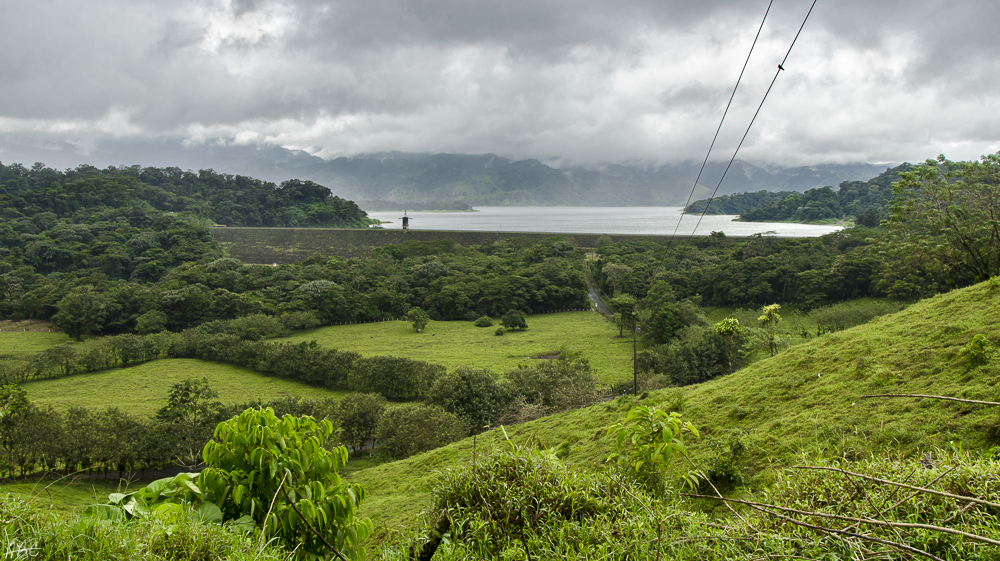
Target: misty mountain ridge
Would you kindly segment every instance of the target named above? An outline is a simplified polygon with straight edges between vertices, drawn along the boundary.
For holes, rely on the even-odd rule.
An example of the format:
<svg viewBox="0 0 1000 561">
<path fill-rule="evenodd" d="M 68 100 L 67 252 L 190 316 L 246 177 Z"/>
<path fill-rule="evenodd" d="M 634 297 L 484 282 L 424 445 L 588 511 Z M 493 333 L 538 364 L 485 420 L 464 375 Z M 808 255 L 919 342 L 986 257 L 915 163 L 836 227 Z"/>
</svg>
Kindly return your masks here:
<svg viewBox="0 0 1000 561">
<path fill-rule="evenodd" d="M 289 179 L 310 180 L 330 188 L 333 194 L 346 199 L 407 202 L 461 201 L 474 206 L 682 206 L 686 203 L 701 163 L 692 161 L 654 166 L 637 163 L 616 163 L 597 166 L 573 165 L 554 167 L 535 159 L 515 160 L 493 154 L 427 154 L 383 152 L 325 160 L 301 150 L 290 150 L 274 146 L 207 143 L 191 147 L 175 141 L 112 141 L 84 156 L 73 153 L 74 147 L 68 144 L 56 149 L 44 149 L 4 142 L 0 144 L 0 162 L 30 164 L 37 160 L 55 168 L 74 167 L 82 163 L 103 167 L 114 165 L 170 166 L 185 169 L 213 169 L 218 172 L 249 176 L 277 183 Z M 789 167 L 735 160 L 720 187 L 717 195 L 761 191 L 804 191 L 849 180 L 867 180 L 886 170 L 886 164 L 820 164 L 812 166 Z M 709 198 L 728 162 L 708 162 L 691 200 Z"/>
</svg>

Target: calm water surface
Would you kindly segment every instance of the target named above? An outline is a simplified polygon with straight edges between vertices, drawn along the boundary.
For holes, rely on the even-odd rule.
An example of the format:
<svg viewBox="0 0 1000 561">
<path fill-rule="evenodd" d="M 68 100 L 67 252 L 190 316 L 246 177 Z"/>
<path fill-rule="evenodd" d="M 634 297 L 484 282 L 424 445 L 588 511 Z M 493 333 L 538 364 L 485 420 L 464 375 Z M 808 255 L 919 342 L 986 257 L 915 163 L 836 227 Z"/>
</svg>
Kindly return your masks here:
<svg viewBox="0 0 1000 561">
<path fill-rule="evenodd" d="M 782 223 L 734 222 L 735 215 L 705 216 L 698 225 L 699 215 L 682 215 L 682 207 L 475 207 L 477 212 L 407 212 L 412 230 L 448 230 L 514 232 L 588 233 L 674 235 L 689 235 L 694 231 L 701 236 L 719 230 L 729 236 L 748 236 L 753 234 L 770 232 L 780 237 L 814 237 L 840 230 L 841 226 L 826 226 Z M 369 212 L 369 217 L 391 222 L 382 226 L 387 229 L 401 229 L 401 212 Z"/>
</svg>

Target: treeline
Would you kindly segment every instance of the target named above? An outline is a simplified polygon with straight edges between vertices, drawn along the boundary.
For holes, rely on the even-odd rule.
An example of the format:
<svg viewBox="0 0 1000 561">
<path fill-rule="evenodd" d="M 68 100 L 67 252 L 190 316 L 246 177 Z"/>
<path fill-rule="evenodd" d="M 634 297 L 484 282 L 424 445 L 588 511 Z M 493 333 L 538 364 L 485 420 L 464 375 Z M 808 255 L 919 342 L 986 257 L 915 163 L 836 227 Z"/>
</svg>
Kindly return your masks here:
<svg viewBox="0 0 1000 561">
<path fill-rule="evenodd" d="M 23 360 L 7 360 L 0 363 L 0 384 L 19 384 L 34 380 L 58 378 L 121 367 L 164 358 L 189 358 L 228 363 L 249 368 L 268 374 L 326 388 L 364 392 L 375 392 L 394 400 L 422 399 L 436 378 L 444 372 L 444 367 L 417 360 L 390 356 L 363 357 L 360 353 L 322 348 L 315 343 L 277 343 L 257 338 L 262 332 L 251 328 L 242 333 L 238 328 L 221 333 L 208 329 L 196 328 L 179 333 L 164 333 L 141 336 L 127 334 L 90 340 L 80 344 L 67 343 L 50 347 Z M 266 318 L 249 317 L 238 323 L 248 325 Z M 240 338 L 246 332 L 250 338 Z"/>
<path fill-rule="evenodd" d="M 114 471 L 125 472 L 200 465 L 202 449 L 216 424 L 249 408 L 273 407 L 277 414 L 308 415 L 333 422 L 337 440 L 359 451 L 369 440 L 378 442 L 377 456 L 385 460 L 399 459 L 447 444 L 499 424 L 521 423 L 554 412 L 593 404 L 600 399 L 596 379 L 587 362 L 565 353 L 562 359 L 510 370 L 500 375 L 485 369 L 459 368 L 447 373 L 441 366 L 399 357 L 363 357 L 355 353 L 323 349 L 314 343 L 284 344 L 242 340 L 231 334 L 209 335 L 196 329 L 182 334 L 108 337 L 81 345 L 60 345 L 39 354 L 16 369 L 6 362 L 0 387 L 0 473 L 9 477 L 37 472 Z M 222 404 L 205 380 L 190 379 L 173 386 L 164 405 L 153 418 L 140 418 L 113 407 L 98 411 L 75 406 L 64 411 L 32 404 L 18 383 L 33 379 L 71 375 L 92 368 L 108 368 L 168 357 L 213 360 L 257 368 L 265 372 L 310 383 L 355 392 L 341 399 L 310 400 L 292 397 L 238 404 Z M 411 401 L 392 406 L 387 399 Z"/>
<path fill-rule="evenodd" d="M 881 262 L 869 249 L 878 233 L 864 228 L 853 228 L 814 238 L 781 238 L 760 235 L 738 240 L 730 239 L 720 232 L 688 242 L 657 243 L 643 240 L 613 243 L 598 250 L 598 260 L 591 262 L 591 274 L 607 294 L 627 294 L 642 300 L 658 281 L 666 282 L 674 298 L 681 300 L 698 295 L 706 306 L 760 306 L 771 303 L 792 304 L 806 310 L 836 302 L 873 295 Z"/>
<path fill-rule="evenodd" d="M 277 266 L 245 264 L 235 259 L 220 257 L 205 228 L 162 214 L 150 229 L 133 234 L 157 247 L 140 255 L 159 255 L 161 260 L 141 261 L 127 279 L 111 277 L 100 270 L 74 267 L 77 260 L 67 260 L 67 274 L 45 274 L 24 263 L 0 276 L 0 315 L 6 318 L 48 319 L 75 339 L 85 334 L 154 333 L 166 330 L 176 332 L 205 323 L 259 314 L 285 320 L 291 330 L 336 323 L 400 319 L 412 306 L 426 310 L 432 320 L 473 320 L 483 315 L 499 316 L 510 310 L 534 313 L 587 307 L 587 290 L 583 270 L 583 254 L 564 241 L 532 245 L 515 240 L 463 249 L 452 242 L 411 242 L 380 248 L 371 258 L 344 259 L 315 256 L 300 263 Z M 82 250 L 101 246 L 94 239 L 84 238 L 74 244 Z M 201 255 L 184 250 L 203 243 Z M 176 248 L 172 254 L 161 248 L 160 243 Z M 38 262 L 44 272 L 53 266 Z"/>
<path fill-rule="evenodd" d="M 288 180 L 278 185 L 248 177 L 217 173 L 210 169 L 195 173 L 174 167 L 162 168 L 134 166 L 111 166 L 102 170 L 86 164 L 60 172 L 36 162 L 30 169 L 20 164 L 4 165 L 0 162 L 0 211 L 8 221 L 52 212 L 57 219 L 72 218 L 82 211 L 136 207 L 175 213 L 185 212 L 218 224 L 254 227 L 367 227 L 371 222 L 355 203 L 332 195 L 328 188 L 310 181 Z"/>
<path fill-rule="evenodd" d="M 905 164 L 890 168 L 878 176 L 867 181 L 843 181 L 836 192 L 830 187 L 810 189 L 803 193 L 782 191 L 778 192 L 763 191 L 722 196 L 709 203 L 708 199 L 696 201 L 684 209 L 686 213 L 701 214 L 708 208 L 707 214 L 720 214 L 739 215 L 743 221 L 772 222 L 786 221 L 807 223 L 828 220 L 837 220 L 853 217 L 857 224 L 869 227 L 878 226 L 881 220 L 887 218 L 893 199 L 892 183 L 900 180 L 899 174 L 910 170 L 910 164 Z"/>
</svg>

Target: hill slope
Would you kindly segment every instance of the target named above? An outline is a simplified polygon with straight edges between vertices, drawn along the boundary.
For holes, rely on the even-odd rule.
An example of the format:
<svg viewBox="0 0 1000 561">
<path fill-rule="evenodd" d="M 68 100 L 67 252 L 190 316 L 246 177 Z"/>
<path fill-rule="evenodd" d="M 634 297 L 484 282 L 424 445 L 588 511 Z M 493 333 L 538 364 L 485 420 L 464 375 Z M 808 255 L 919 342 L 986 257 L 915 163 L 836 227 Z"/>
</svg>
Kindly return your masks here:
<svg viewBox="0 0 1000 561">
<path fill-rule="evenodd" d="M 815 339 L 728 376 L 698 385 L 659 391 L 637 398 L 627 397 L 505 429 L 512 440 L 556 448 L 568 463 L 596 470 L 613 448 L 613 441 L 605 435 L 608 426 L 621 419 L 637 402 L 683 413 L 702 433 L 701 440 L 691 443 L 692 456 L 708 473 L 731 473 L 766 482 L 768 468 L 816 457 L 858 459 L 873 454 L 905 456 L 958 445 L 967 449 L 985 448 L 996 443 L 1000 434 L 996 411 L 984 406 L 925 399 L 859 399 L 861 395 L 881 393 L 917 393 L 996 401 L 1000 358 L 985 366 L 971 370 L 959 351 L 978 333 L 1000 341 L 1000 287 L 985 283 L 922 301 L 903 311 L 862 326 Z M 362 513 L 383 525 L 409 524 L 424 506 L 435 471 L 502 444 L 503 432 L 497 430 L 404 460 L 354 472 L 349 479 L 365 486 L 369 494 Z"/>
</svg>

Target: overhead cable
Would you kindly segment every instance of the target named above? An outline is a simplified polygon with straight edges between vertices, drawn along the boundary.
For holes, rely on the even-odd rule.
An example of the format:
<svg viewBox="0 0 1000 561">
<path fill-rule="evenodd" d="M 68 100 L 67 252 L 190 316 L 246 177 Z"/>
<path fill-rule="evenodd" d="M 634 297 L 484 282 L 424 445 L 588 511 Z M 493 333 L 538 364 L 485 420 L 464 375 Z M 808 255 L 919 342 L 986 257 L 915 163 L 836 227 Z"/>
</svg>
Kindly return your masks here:
<svg viewBox="0 0 1000 561">
<path fill-rule="evenodd" d="M 783 70 L 791 51 L 812 11 L 815 5 L 817 0 L 813 0 L 812 4 L 782 61 L 778 67 L 769 87 L 765 93 L 741 140 L 717 185 L 706 205 L 689 237 L 693 237 L 716 195 L 725 177 L 734 161 L 754 122 L 762 107 L 778 76 Z"/>
<path fill-rule="evenodd" d="M 774 0 L 770 0 L 760 25 L 745 62 L 732 92 L 714 136 L 690 193 L 684 206 L 685 209 L 690 203 L 707 162 L 718 136 L 722 126 L 745 71 L 772 4 Z M 683 217 L 683 212 L 676 225 L 673 233 L 671 239 L 675 236 Z"/>
</svg>

